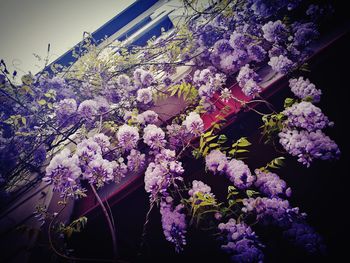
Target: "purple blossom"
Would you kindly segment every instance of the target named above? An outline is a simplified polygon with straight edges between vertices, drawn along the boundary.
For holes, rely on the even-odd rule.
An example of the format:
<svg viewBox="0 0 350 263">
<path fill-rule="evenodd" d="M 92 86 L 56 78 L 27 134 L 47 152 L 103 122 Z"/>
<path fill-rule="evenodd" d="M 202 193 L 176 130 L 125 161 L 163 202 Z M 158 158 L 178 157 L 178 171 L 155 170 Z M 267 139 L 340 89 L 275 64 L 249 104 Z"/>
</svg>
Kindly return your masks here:
<svg viewBox="0 0 350 263">
<path fill-rule="evenodd" d="M 93 137 L 93 141 L 97 143 L 100 146 L 102 153 L 107 153 L 109 149 L 110 145 L 110 141 L 109 137 L 102 133 L 98 133 L 100 134 L 95 134 Z"/>
<path fill-rule="evenodd" d="M 153 76 L 150 72 L 146 71 L 142 71 L 141 74 L 140 79 L 143 86 L 147 87 L 151 85 L 154 81 L 154 77 Z"/>
<path fill-rule="evenodd" d="M 145 188 L 146 192 L 150 193 L 151 201 L 160 196 L 168 196 L 168 189 L 172 183 L 176 180 L 182 180 L 181 175 L 184 171 L 181 162 L 175 161 L 175 152 L 165 149 L 155 156 L 155 162 L 150 162 L 146 170 L 144 179 L 145 183 Z"/>
<path fill-rule="evenodd" d="M 137 118 L 138 122 L 142 124 L 153 124 L 157 122 L 158 120 L 158 114 L 155 112 L 151 110 L 147 110 L 138 115 Z"/>
<path fill-rule="evenodd" d="M 243 88 L 242 87 L 242 91 L 246 96 L 251 97 L 255 97 L 262 91 L 260 86 L 259 86 L 257 82 L 252 79 L 249 79 L 245 84 Z"/>
<path fill-rule="evenodd" d="M 77 109 L 77 104 L 75 100 L 73 99 L 64 99 L 54 104 L 55 109 L 55 113 L 59 124 L 62 125 L 66 126 L 72 123 L 73 123 L 74 119 L 75 119 L 74 116 L 76 115 Z"/>
<path fill-rule="evenodd" d="M 315 103 L 320 101 L 321 94 L 322 94 L 321 90 L 317 89 L 316 88 L 314 84 L 309 81 L 309 79 L 303 79 L 303 77 L 299 77 L 298 79 L 290 79 L 289 81 L 289 85 L 291 89 L 291 90 L 297 97 L 301 99 L 312 98 L 312 101 Z"/>
<path fill-rule="evenodd" d="M 292 208 L 287 200 L 285 200 L 278 198 L 256 197 L 258 198 L 253 198 L 243 199 L 243 204 L 245 206 L 241 209 L 245 213 L 250 213 L 254 214 L 259 222 L 264 225 L 274 225 L 285 228 L 288 228 L 293 220 L 300 220 L 305 218 L 306 214 L 299 212 L 299 208 Z"/>
<path fill-rule="evenodd" d="M 296 130 L 285 129 L 279 133 L 280 143 L 288 153 L 294 156 L 298 156 L 298 161 L 309 167 L 311 163 L 314 159 L 329 160 L 334 159 L 338 159 L 340 155 L 340 151 L 336 143 L 327 136 L 320 130 L 313 132 L 309 132 L 305 130 L 300 131 Z"/>
<path fill-rule="evenodd" d="M 194 112 L 191 112 L 186 118 L 183 122 L 182 125 L 186 126 L 186 127 L 188 131 L 196 136 L 199 136 L 204 130 L 204 125 L 203 121 L 198 113 Z"/>
<path fill-rule="evenodd" d="M 121 87 L 125 89 L 130 89 L 131 85 L 131 83 L 130 79 L 127 75 L 123 74 L 121 75 L 119 75 L 117 79 L 117 84 Z"/>
<path fill-rule="evenodd" d="M 258 81 L 260 81 L 259 75 L 252 69 L 250 68 L 249 64 L 244 65 L 246 66 L 241 67 L 236 79 L 239 85 L 239 86 L 243 88 L 249 80 Z"/>
<path fill-rule="evenodd" d="M 235 31 L 231 34 L 229 42 L 231 46 L 234 50 L 239 49 L 240 49 L 244 50 L 245 48 L 251 41 L 250 37 L 247 36 L 243 34 L 236 31 Z"/>
<path fill-rule="evenodd" d="M 309 102 L 303 101 L 302 102 L 293 104 L 293 105 L 287 108 L 282 112 L 288 119 L 283 122 L 290 128 L 300 128 L 305 129 L 310 132 L 313 131 L 320 130 L 328 126 L 332 126 L 334 124 L 328 120 L 327 116 L 322 113 L 321 109 Z"/>
<path fill-rule="evenodd" d="M 145 154 L 141 154 L 141 152 L 137 150 L 133 149 L 132 149 L 127 157 L 127 166 L 129 171 L 133 171 L 136 172 L 143 169 L 145 165 Z"/>
<path fill-rule="evenodd" d="M 194 196 L 198 193 L 207 194 L 211 194 L 211 190 L 210 186 L 207 185 L 201 181 L 193 180 L 192 183 L 192 187 L 188 192 L 188 194 L 192 197 L 196 197 Z"/>
<path fill-rule="evenodd" d="M 84 140 L 77 145 L 77 149 L 75 154 L 78 158 L 79 162 L 79 165 L 83 172 L 88 169 L 88 164 L 97 157 L 102 155 L 102 151 L 100 146 L 97 142 L 92 139 L 94 138 L 90 138 Z"/>
<path fill-rule="evenodd" d="M 160 207 L 160 211 L 162 218 L 161 217 L 163 232 L 167 240 L 175 245 L 176 252 L 180 252 L 186 244 L 186 229 L 187 227 L 185 214 L 180 211 L 184 208 L 183 204 L 180 204 L 173 208 L 172 205 L 165 202 L 161 202 Z"/>
<path fill-rule="evenodd" d="M 274 43 L 279 43 L 287 41 L 288 33 L 286 26 L 279 20 L 278 20 L 274 22 L 270 21 L 264 25 L 262 26 L 263 36 L 267 41 Z"/>
<path fill-rule="evenodd" d="M 80 185 L 77 181 L 82 172 L 78 165 L 78 158 L 75 156 L 71 156 L 70 150 L 66 148 L 59 153 L 55 155 L 46 169 L 46 177 L 43 178 L 44 181 L 51 183 L 53 183 L 53 187 L 54 191 L 58 191 L 64 196 L 72 197 L 75 196 L 76 191 L 80 189 Z"/>
<path fill-rule="evenodd" d="M 234 218 L 230 218 L 228 222 L 219 224 L 218 228 L 223 236 L 223 238 L 227 243 L 221 246 L 222 249 L 230 255 L 233 262 L 238 262 L 242 263 L 247 262 L 256 262 L 263 263 L 263 254 L 260 248 L 262 246 L 258 240 L 258 238 L 251 228 L 244 223 L 238 223 Z"/>
<path fill-rule="evenodd" d="M 164 131 L 160 128 L 153 124 L 148 124 L 144 129 L 144 133 L 143 137 L 144 143 L 148 145 L 152 149 L 159 149 L 163 148 L 166 142 L 165 139 L 165 135 Z"/>
<path fill-rule="evenodd" d="M 111 162 L 105 159 L 103 159 L 101 155 L 99 155 L 91 161 L 89 162 L 88 167 L 88 168 L 84 174 L 84 178 L 89 180 L 89 183 L 92 183 L 97 185 L 97 187 L 101 187 L 106 183 L 112 181 L 114 178 L 114 170 L 116 165 L 117 165 L 115 161 Z"/>
<path fill-rule="evenodd" d="M 268 63 L 274 71 L 275 71 L 282 74 L 287 74 L 291 69 L 293 65 L 293 62 L 283 55 L 279 55 L 281 56 L 271 57 L 269 62 Z"/>
<path fill-rule="evenodd" d="M 228 162 L 227 166 L 226 173 L 227 176 L 234 185 L 235 186 L 240 189 L 246 189 L 250 187 L 254 182 L 255 180 L 255 176 L 251 174 L 251 172 L 249 168 L 244 162 L 240 160 L 233 159 Z"/>
<path fill-rule="evenodd" d="M 257 169 L 256 168 L 255 172 L 257 180 L 256 179 L 255 185 L 260 191 L 262 193 L 269 197 L 287 196 L 288 198 L 291 194 L 291 189 L 286 187 L 288 186 L 287 185 L 285 181 L 281 179 L 278 175 L 270 172 L 262 172 L 261 170 Z"/>
<path fill-rule="evenodd" d="M 78 108 L 78 112 L 81 117 L 87 119 L 85 120 L 90 120 L 94 118 L 97 114 L 97 105 L 96 101 L 92 100 L 85 100 L 80 104 Z"/>
<path fill-rule="evenodd" d="M 136 100 L 145 104 L 147 104 L 151 102 L 152 100 L 152 94 L 153 96 L 152 88 L 148 87 L 148 88 L 139 89 L 137 92 L 137 95 Z"/>
<path fill-rule="evenodd" d="M 184 145 L 187 139 L 189 139 L 190 134 L 184 126 L 176 124 L 171 124 L 166 127 L 167 129 L 167 133 L 169 144 L 171 149 L 176 149 L 179 147 L 185 146 Z"/>
<path fill-rule="evenodd" d="M 212 150 L 206 157 L 205 159 L 206 163 L 206 168 L 210 171 L 214 173 L 214 174 L 218 172 L 221 173 L 225 172 L 226 168 L 227 168 L 228 162 L 227 158 L 225 154 L 218 150 Z"/>
<path fill-rule="evenodd" d="M 233 50 L 231 46 L 229 41 L 225 39 L 222 39 L 218 41 L 214 44 L 214 52 L 217 52 L 215 53 L 220 54 L 226 52 L 231 52 Z"/>
<path fill-rule="evenodd" d="M 253 44 L 255 45 L 249 45 L 247 49 L 248 54 L 251 60 L 258 62 L 259 62 L 263 61 L 266 57 L 267 52 L 266 51 L 263 47 L 257 44 Z"/>
<path fill-rule="evenodd" d="M 123 124 L 119 129 L 117 133 L 117 138 L 120 146 L 126 150 L 127 151 L 128 151 L 135 148 L 137 145 L 139 138 L 139 133 L 137 128 L 126 124 Z"/>
<path fill-rule="evenodd" d="M 300 23 L 296 22 L 292 24 L 292 29 L 294 34 L 293 39 L 293 45 L 297 47 L 303 47 L 307 45 L 313 40 L 319 36 L 319 32 L 317 31 L 316 26 L 315 24 L 311 22 L 307 23 Z"/>
<path fill-rule="evenodd" d="M 284 231 L 284 237 L 287 239 L 296 246 L 305 249 L 308 253 L 313 254 L 320 253 L 324 253 L 326 249 L 321 236 L 311 227 L 309 225 L 302 222 L 294 222 L 288 229 Z"/>
</svg>

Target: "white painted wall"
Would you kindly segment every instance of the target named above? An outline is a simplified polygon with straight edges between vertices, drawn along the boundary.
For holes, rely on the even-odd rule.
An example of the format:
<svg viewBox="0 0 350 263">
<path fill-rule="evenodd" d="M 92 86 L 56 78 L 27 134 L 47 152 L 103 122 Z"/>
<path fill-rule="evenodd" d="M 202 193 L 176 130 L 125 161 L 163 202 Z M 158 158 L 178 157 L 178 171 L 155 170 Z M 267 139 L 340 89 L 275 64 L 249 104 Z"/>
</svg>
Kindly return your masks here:
<svg viewBox="0 0 350 263">
<path fill-rule="evenodd" d="M 5 60 L 8 67 L 12 70 L 18 67 L 17 71 L 21 75 L 30 71 L 34 74 L 43 68 L 43 61 L 39 62 L 32 54 L 35 53 L 44 58 L 46 54 L 48 43 L 51 43 L 51 49 L 50 62 L 54 60 L 71 48 L 81 40 L 84 31 L 93 32 L 131 4 L 137 0 L 0 0 L 0 58 Z"/>
</svg>

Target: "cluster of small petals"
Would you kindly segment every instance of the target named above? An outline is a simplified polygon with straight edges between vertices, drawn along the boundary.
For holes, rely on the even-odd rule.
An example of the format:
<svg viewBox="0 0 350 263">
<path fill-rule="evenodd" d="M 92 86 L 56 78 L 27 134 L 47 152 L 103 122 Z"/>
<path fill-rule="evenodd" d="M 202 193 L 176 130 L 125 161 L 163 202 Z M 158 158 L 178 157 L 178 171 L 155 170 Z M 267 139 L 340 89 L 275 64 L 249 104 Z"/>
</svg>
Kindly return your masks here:
<svg viewBox="0 0 350 263">
<path fill-rule="evenodd" d="M 274 43 L 276 42 L 277 43 L 286 41 L 288 36 L 288 32 L 286 26 L 279 20 L 278 20 L 274 22 L 270 21 L 264 25 L 262 26 L 263 36 L 267 41 Z"/>
<path fill-rule="evenodd" d="M 140 89 L 137 91 L 137 95 L 136 100 L 139 102 L 143 102 L 141 103 L 147 104 L 151 102 L 153 94 L 152 89 L 151 87 L 147 87 L 149 88 L 144 88 Z"/>
<path fill-rule="evenodd" d="M 78 108 L 78 112 L 81 117 L 89 120 L 90 119 L 94 118 L 94 117 L 97 113 L 97 105 L 96 101 L 92 100 L 85 100 L 80 104 Z"/>
<path fill-rule="evenodd" d="M 242 91 L 246 96 L 254 98 L 256 96 L 262 91 L 261 87 L 259 86 L 257 82 L 252 79 L 249 79 L 245 84 L 242 89 Z"/>
<path fill-rule="evenodd" d="M 271 57 L 269 62 L 268 63 L 274 71 L 275 71 L 282 74 L 287 74 L 292 67 L 293 66 L 293 62 L 285 56 L 283 55 L 278 55 L 280 56 Z"/>
<path fill-rule="evenodd" d="M 149 124 L 144 128 L 144 132 L 143 139 L 144 143 L 148 145 L 152 149 L 159 149 L 163 148 L 166 142 L 165 139 L 165 135 L 164 131 L 160 128 L 153 124 Z"/>
<path fill-rule="evenodd" d="M 59 123 L 62 124 L 66 125 L 71 123 L 72 116 L 73 116 L 76 114 L 77 110 L 77 104 L 75 100 L 73 99 L 64 99 L 55 104 L 55 113 Z"/>
<path fill-rule="evenodd" d="M 44 181 L 51 183 L 53 183 L 53 187 L 54 191 L 58 191 L 63 195 L 73 197 L 76 190 L 80 189 L 80 186 L 78 182 L 78 179 L 82 173 L 82 172 L 78 164 L 78 160 L 76 156 L 71 156 L 71 153 L 69 149 L 64 149 L 59 153 L 55 155 L 46 169 L 46 177 L 43 178 Z"/>
<path fill-rule="evenodd" d="M 199 136 L 204 130 L 204 125 L 203 121 L 198 113 L 194 112 L 191 112 L 182 123 L 186 127 L 189 132 L 197 136 Z"/>
<path fill-rule="evenodd" d="M 161 202 L 160 207 L 161 219 L 163 231 L 164 235 L 167 240 L 175 245 L 176 252 L 180 252 L 186 244 L 186 236 L 185 238 L 186 232 L 187 227 L 185 214 L 180 211 L 184 208 L 182 204 L 177 205 L 174 209 L 171 204 L 165 202 Z"/>
<path fill-rule="evenodd" d="M 291 89 L 291 90 L 297 97 L 301 99 L 312 98 L 312 101 L 315 103 L 320 101 L 321 95 L 322 94 L 321 90 L 317 89 L 316 88 L 314 84 L 309 81 L 309 79 L 304 80 L 303 76 L 298 78 L 292 79 L 289 80 L 289 85 Z"/>
<path fill-rule="evenodd" d="M 131 86 L 131 82 L 129 77 L 127 75 L 123 74 L 121 75 L 119 75 L 117 79 L 117 84 L 121 87 L 127 89 Z"/>
<path fill-rule="evenodd" d="M 244 65 L 246 66 L 241 67 L 236 79 L 239 85 L 239 86 L 243 88 L 249 80 L 252 80 L 256 82 L 260 81 L 260 79 L 258 75 L 254 70 L 250 68 L 249 64 Z"/>
<path fill-rule="evenodd" d="M 95 142 L 99 145 L 103 153 L 107 152 L 109 148 L 111 143 L 110 142 L 110 138 L 104 134 L 103 133 L 99 133 L 97 134 L 96 134 L 92 137 Z"/>
<path fill-rule="evenodd" d="M 123 124 L 119 129 L 117 133 L 117 138 L 120 146 L 124 149 L 128 151 L 135 148 L 137 145 L 139 138 L 139 133 L 137 128 L 126 124 Z"/>
<path fill-rule="evenodd" d="M 301 101 L 303 102 L 293 104 L 293 105 L 287 108 L 282 112 L 288 119 L 283 122 L 290 128 L 300 128 L 305 129 L 310 132 L 313 131 L 320 130 L 328 126 L 332 126 L 333 123 L 329 121 L 327 117 L 322 113 L 321 109 L 311 103 L 306 101 Z"/>
<path fill-rule="evenodd" d="M 199 193 L 206 194 L 211 194 L 211 187 L 201 181 L 194 180 L 192 183 L 192 187 L 188 192 L 188 194 L 192 197 Z"/>
<path fill-rule="evenodd" d="M 227 167 L 228 161 L 226 155 L 219 150 L 212 150 L 206 157 L 205 159 L 206 163 L 206 168 L 210 171 L 214 173 L 220 172 L 219 173 L 225 172 Z"/>
<path fill-rule="evenodd" d="M 260 191 L 260 192 L 269 197 L 287 196 L 288 198 L 291 194 L 291 189 L 286 187 L 288 186 L 287 185 L 285 181 L 280 178 L 277 174 L 269 172 L 264 172 L 256 168 L 255 172 L 256 176 L 256 180 L 255 185 Z"/>
<path fill-rule="evenodd" d="M 146 192 L 150 193 L 151 200 L 160 196 L 168 196 L 168 189 L 172 183 L 176 180 L 182 180 L 181 174 L 182 175 L 184 171 L 182 163 L 175 160 L 175 152 L 164 148 L 161 152 L 156 155 L 154 162 L 150 162 L 146 170 L 144 179 L 145 183 L 145 188 Z"/>
<path fill-rule="evenodd" d="M 254 182 L 255 180 L 255 176 L 251 174 L 251 172 L 249 168 L 243 161 L 234 159 L 232 159 L 228 162 L 226 170 L 226 175 L 235 186 L 240 189 L 246 189 L 250 187 Z"/>
<path fill-rule="evenodd" d="M 151 110 L 148 110 L 143 112 L 137 116 L 137 121 L 142 124 L 153 124 L 157 122 L 158 120 L 158 114 L 155 112 Z"/>
<path fill-rule="evenodd" d="M 288 153 L 299 158 L 297 160 L 308 167 L 314 159 L 328 160 L 340 158 L 340 151 L 336 143 L 327 136 L 320 130 L 309 132 L 305 130 L 300 131 L 296 130 L 284 129 L 279 133 L 280 143 Z"/>
<path fill-rule="evenodd" d="M 145 154 L 141 154 L 141 152 L 137 150 L 133 149 L 132 149 L 127 157 L 127 164 L 128 170 L 133 171 L 138 171 L 143 169 L 145 165 L 146 157 L 145 159 Z"/>
<path fill-rule="evenodd" d="M 288 229 L 284 231 L 284 237 L 287 239 L 296 246 L 305 249 L 308 253 L 313 254 L 319 253 L 321 254 L 325 252 L 325 246 L 322 238 L 312 227 L 307 224 L 303 222 L 295 222 L 291 224 L 291 225 Z"/>
<path fill-rule="evenodd" d="M 218 228 L 223 236 L 224 242 L 228 242 L 221 246 L 221 248 L 230 255 L 232 261 L 242 263 L 249 262 L 253 262 L 262 263 L 264 257 L 262 252 L 260 248 L 261 244 L 259 243 L 258 238 L 251 228 L 244 223 L 238 223 L 234 218 L 230 218 L 228 222 L 219 224 Z"/>
<path fill-rule="evenodd" d="M 97 157 L 93 159 L 93 160 L 89 162 L 87 171 L 84 174 L 84 178 L 89 180 L 90 183 L 94 183 L 99 187 L 103 186 L 104 184 L 105 183 L 114 180 L 114 172 L 115 166 L 118 164 L 114 161 L 109 161 L 105 159 L 103 159 L 101 155 L 97 155 Z"/>
</svg>

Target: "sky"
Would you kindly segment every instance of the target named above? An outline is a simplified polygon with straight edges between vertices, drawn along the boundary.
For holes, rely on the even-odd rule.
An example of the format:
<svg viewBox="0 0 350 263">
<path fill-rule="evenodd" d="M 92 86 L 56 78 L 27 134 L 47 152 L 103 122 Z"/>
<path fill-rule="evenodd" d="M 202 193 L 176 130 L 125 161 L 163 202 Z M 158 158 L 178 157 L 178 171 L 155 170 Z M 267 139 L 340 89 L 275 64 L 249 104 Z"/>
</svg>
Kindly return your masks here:
<svg viewBox="0 0 350 263">
<path fill-rule="evenodd" d="M 4 59 L 9 69 L 13 70 L 16 69 L 20 75 L 27 73 L 30 71 L 34 74 L 43 68 L 44 62 L 36 59 L 33 53 L 38 55 L 43 58 L 46 58 L 48 44 L 50 43 L 50 62 L 54 60 L 67 51 L 80 41 L 81 41 L 84 31 L 90 32 L 94 31 L 107 22 L 136 0 L 0 0 L 0 58 Z"/>
</svg>

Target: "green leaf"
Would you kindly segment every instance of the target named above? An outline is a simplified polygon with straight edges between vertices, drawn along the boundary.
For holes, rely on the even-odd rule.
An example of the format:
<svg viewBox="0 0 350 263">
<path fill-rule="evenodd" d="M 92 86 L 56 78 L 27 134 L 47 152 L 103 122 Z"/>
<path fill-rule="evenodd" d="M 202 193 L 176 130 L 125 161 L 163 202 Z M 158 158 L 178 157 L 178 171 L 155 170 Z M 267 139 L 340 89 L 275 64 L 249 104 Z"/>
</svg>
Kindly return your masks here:
<svg viewBox="0 0 350 263">
<path fill-rule="evenodd" d="M 246 190 L 246 193 L 249 198 L 253 197 L 255 195 L 259 195 L 260 193 L 253 190 Z"/>
<path fill-rule="evenodd" d="M 46 104 L 46 100 L 42 99 L 36 102 L 40 105 L 41 105 L 41 106 Z"/>
<path fill-rule="evenodd" d="M 286 98 L 284 102 L 284 106 L 285 108 L 289 107 L 294 104 L 295 100 L 292 98 Z"/>
<path fill-rule="evenodd" d="M 238 146 L 243 147 L 250 146 L 251 144 L 247 139 L 246 137 L 243 137 L 239 139 L 237 143 Z"/>
<path fill-rule="evenodd" d="M 24 125 L 26 125 L 27 122 L 25 117 L 21 117 L 21 120 Z"/>
<path fill-rule="evenodd" d="M 227 140 L 227 136 L 223 134 L 222 133 L 219 137 L 217 142 L 220 144 L 224 144 Z"/>
</svg>

